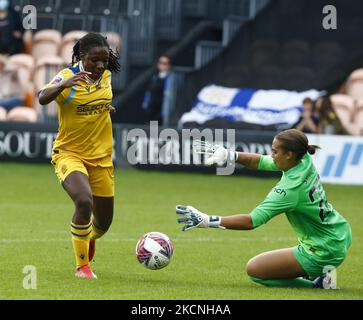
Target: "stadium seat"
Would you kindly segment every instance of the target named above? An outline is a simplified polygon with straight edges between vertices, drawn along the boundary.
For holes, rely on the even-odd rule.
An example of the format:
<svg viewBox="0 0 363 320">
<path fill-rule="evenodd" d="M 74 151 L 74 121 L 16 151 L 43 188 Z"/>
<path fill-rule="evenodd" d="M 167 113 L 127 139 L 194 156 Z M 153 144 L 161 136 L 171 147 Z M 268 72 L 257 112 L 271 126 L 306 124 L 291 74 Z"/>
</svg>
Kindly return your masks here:
<svg viewBox="0 0 363 320">
<path fill-rule="evenodd" d="M 37 16 L 37 29 L 40 30 L 52 29 L 56 29 L 58 16 L 56 14 L 38 13 Z"/>
<path fill-rule="evenodd" d="M 312 66 L 318 70 L 326 70 L 336 66 L 339 61 L 341 61 L 343 51 L 341 47 L 338 43 L 334 42 L 327 41 L 323 41 L 314 45 L 312 49 Z"/>
<path fill-rule="evenodd" d="M 308 42 L 304 41 L 297 40 L 293 40 L 284 44 L 282 48 L 281 61 L 283 66 L 287 67 L 302 66 L 308 66 L 310 62 L 310 48 Z"/>
<path fill-rule="evenodd" d="M 65 61 L 70 63 L 72 59 L 73 49 L 74 46 L 77 41 L 87 34 L 87 32 L 83 31 L 71 31 L 64 35 L 63 38 L 60 51 L 60 55 L 64 60 Z"/>
<path fill-rule="evenodd" d="M 16 65 L 19 71 L 20 80 L 25 83 L 32 81 L 35 69 L 35 63 L 34 59 L 31 55 L 25 54 L 16 54 L 11 56 L 10 56 L 8 60 L 8 63 L 15 65 Z"/>
<path fill-rule="evenodd" d="M 57 29 L 61 31 L 64 34 L 76 30 L 84 30 L 86 29 L 86 25 L 87 19 L 86 21 L 86 16 L 80 15 L 70 15 L 61 14 L 58 18 L 58 24 Z"/>
<path fill-rule="evenodd" d="M 355 122 L 357 125 L 359 129 L 359 135 L 362 135 L 363 137 L 363 100 L 362 102 L 358 104 L 358 109 L 357 107 L 355 118 Z"/>
<path fill-rule="evenodd" d="M 105 36 L 107 37 L 107 41 L 109 44 L 111 49 L 115 52 L 116 52 L 116 49 L 119 53 L 121 50 L 122 42 L 121 38 L 119 34 L 115 32 L 106 32 Z"/>
<path fill-rule="evenodd" d="M 353 99 L 349 96 L 344 94 L 334 94 L 330 96 L 330 98 L 334 111 L 340 120 L 343 126 L 347 132 L 353 135 L 357 135 L 357 127 L 354 123 L 355 107 L 355 103 Z"/>
<path fill-rule="evenodd" d="M 31 122 L 36 122 L 37 120 L 37 114 L 35 110 L 31 108 L 19 106 L 14 108 L 8 112 L 6 120 L 8 121 L 12 121 Z"/>
<path fill-rule="evenodd" d="M 32 52 L 33 57 L 37 60 L 43 57 L 48 56 L 54 56 L 58 55 L 60 45 L 62 40 L 62 36 L 60 32 L 56 30 L 44 30 L 37 32 L 34 36 Z"/>
<path fill-rule="evenodd" d="M 23 37 L 24 49 L 24 53 L 29 54 L 33 53 L 32 52 L 33 38 L 33 32 L 30 30 L 26 30 L 24 33 Z"/>
<path fill-rule="evenodd" d="M 101 32 L 103 29 L 104 25 L 106 25 L 105 20 L 106 19 L 110 17 L 89 15 L 88 18 L 86 29 L 93 32 Z"/>
<path fill-rule="evenodd" d="M 293 67 L 286 70 L 283 74 L 283 88 L 288 90 L 303 91 L 311 89 L 316 89 L 317 87 L 316 75 L 310 68 L 304 67 Z"/>
<path fill-rule="evenodd" d="M 125 15 L 127 14 L 128 10 L 128 0 L 119 0 L 118 3 L 119 4 L 118 9 L 118 14 Z"/>
<path fill-rule="evenodd" d="M 351 97 L 356 100 L 363 100 L 363 67 L 352 72 L 349 77 L 347 81 L 347 94 Z"/>
<path fill-rule="evenodd" d="M 36 90 L 38 90 L 51 81 L 58 72 L 65 66 L 65 62 L 61 57 L 55 56 L 50 56 L 48 57 L 44 57 L 38 60 L 36 64 L 34 79 Z"/>
<path fill-rule="evenodd" d="M 60 57 L 55 56 L 53 57 L 47 57 L 43 58 L 37 62 L 34 80 L 36 92 L 37 92 L 53 79 L 52 78 L 65 66 L 65 61 Z M 40 106 L 38 99 L 35 100 L 34 108 L 40 119 L 41 118 L 51 118 L 56 116 L 57 112 L 57 107 L 55 102 L 50 103 L 45 109 Z"/>
<path fill-rule="evenodd" d="M 86 0 L 57 0 L 56 7 L 57 12 L 64 14 L 82 15 L 87 13 L 88 7 L 88 1 Z M 77 30 L 79 29 L 74 29 Z"/>
<path fill-rule="evenodd" d="M 29 4 L 29 1 L 25 0 L 12 0 L 12 4 L 14 8 L 14 9 L 16 12 L 20 12 L 22 10 L 23 6 Z"/>
<path fill-rule="evenodd" d="M 251 46 L 249 51 L 250 63 L 252 66 L 256 68 L 264 66 L 268 66 L 273 64 L 277 64 L 279 60 L 279 54 L 278 56 L 279 49 L 279 45 L 277 41 L 273 40 L 256 40 Z"/>
<path fill-rule="evenodd" d="M 6 121 L 7 116 L 7 112 L 6 109 L 0 106 L 0 121 Z"/>
<path fill-rule="evenodd" d="M 88 10 L 89 14 L 96 15 L 100 15 L 104 16 L 113 15 L 117 14 L 118 6 L 118 1 L 112 0 L 98 1 L 100 0 L 89 0 L 89 5 Z"/>
<path fill-rule="evenodd" d="M 222 85 L 233 88 L 238 88 L 249 87 L 251 84 L 251 78 L 250 74 L 251 72 L 249 67 L 245 65 L 234 65 L 224 69 L 224 70 L 222 74 Z"/>
<path fill-rule="evenodd" d="M 254 87 L 258 89 L 281 89 L 282 85 L 282 81 L 281 83 L 282 77 L 282 69 L 276 66 L 263 66 L 265 67 L 256 68 L 252 73 L 252 77 L 254 78 L 252 81 Z"/>
<path fill-rule="evenodd" d="M 37 12 L 42 13 L 52 13 L 55 11 L 56 1 L 57 0 L 36 0 L 36 4 Z"/>
<path fill-rule="evenodd" d="M 347 110 L 352 114 L 354 114 L 355 108 L 355 102 L 353 98 L 346 94 L 334 94 L 330 96 L 330 98 L 334 108 L 337 107 L 339 108 L 343 108 Z"/>
</svg>

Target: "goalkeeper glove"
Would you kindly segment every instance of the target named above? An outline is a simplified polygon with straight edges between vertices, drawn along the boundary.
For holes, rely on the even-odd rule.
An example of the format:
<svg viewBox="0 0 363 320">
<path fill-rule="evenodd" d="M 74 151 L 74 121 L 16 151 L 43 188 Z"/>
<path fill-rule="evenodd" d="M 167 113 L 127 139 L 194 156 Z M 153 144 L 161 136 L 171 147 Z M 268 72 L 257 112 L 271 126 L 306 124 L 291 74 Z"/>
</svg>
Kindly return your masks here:
<svg viewBox="0 0 363 320">
<path fill-rule="evenodd" d="M 218 146 L 216 150 L 214 152 L 211 157 L 210 157 L 206 160 L 206 164 L 209 165 L 217 164 L 221 165 L 225 164 L 228 160 L 228 159 L 236 161 L 238 156 L 237 152 L 227 150 L 222 146 Z"/>
<path fill-rule="evenodd" d="M 176 213 L 185 217 L 177 219 L 177 223 L 185 223 L 182 229 L 184 232 L 197 227 L 200 228 L 217 228 L 226 229 L 220 225 L 221 221 L 221 216 L 210 216 L 206 214 L 201 212 L 195 208 L 191 206 L 185 206 L 178 205 L 176 208 Z"/>
</svg>

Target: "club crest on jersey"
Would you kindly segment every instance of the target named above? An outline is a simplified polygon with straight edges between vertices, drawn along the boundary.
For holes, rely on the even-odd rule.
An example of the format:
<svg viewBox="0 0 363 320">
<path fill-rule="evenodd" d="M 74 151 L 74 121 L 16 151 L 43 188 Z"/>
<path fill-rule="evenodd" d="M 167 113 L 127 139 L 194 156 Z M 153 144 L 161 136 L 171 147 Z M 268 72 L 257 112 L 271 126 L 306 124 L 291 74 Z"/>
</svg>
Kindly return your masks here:
<svg viewBox="0 0 363 320">
<path fill-rule="evenodd" d="M 90 86 L 85 86 L 86 91 L 89 92 L 90 92 Z"/>
<path fill-rule="evenodd" d="M 62 76 L 56 75 L 58 76 L 54 77 L 51 83 L 52 84 L 56 84 L 61 82 L 61 80 L 62 82 L 64 78 Z"/>
</svg>

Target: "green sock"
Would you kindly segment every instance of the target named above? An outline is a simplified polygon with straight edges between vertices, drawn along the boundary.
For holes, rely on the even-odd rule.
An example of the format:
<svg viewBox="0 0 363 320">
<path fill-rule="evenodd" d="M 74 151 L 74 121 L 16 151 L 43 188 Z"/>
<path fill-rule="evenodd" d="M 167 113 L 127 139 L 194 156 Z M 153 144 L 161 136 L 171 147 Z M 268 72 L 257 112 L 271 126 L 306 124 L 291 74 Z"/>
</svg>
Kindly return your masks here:
<svg viewBox="0 0 363 320">
<path fill-rule="evenodd" d="M 312 281 L 300 278 L 288 279 L 262 279 L 255 277 L 250 276 L 251 280 L 252 280 L 257 283 L 267 286 L 272 287 L 292 287 L 313 288 L 313 283 Z"/>
</svg>

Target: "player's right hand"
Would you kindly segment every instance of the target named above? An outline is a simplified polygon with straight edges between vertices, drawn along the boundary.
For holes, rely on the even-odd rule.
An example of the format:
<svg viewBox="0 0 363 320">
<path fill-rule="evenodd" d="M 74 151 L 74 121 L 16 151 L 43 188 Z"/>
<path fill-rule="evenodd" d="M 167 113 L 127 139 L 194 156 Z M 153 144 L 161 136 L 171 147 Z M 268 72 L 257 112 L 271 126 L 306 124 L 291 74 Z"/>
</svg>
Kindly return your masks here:
<svg viewBox="0 0 363 320">
<path fill-rule="evenodd" d="M 69 88 L 74 86 L 75 85 L 80 85 L 79 82 L 80 81 L 86 81 L 86 75 L 92 74 L 90 72 L 82 71 L 77 73 L 71 77 L 67 79 L 62 81 L 60 85 L 64 88 Z"/>
<path fill-rule="evenodd" d="M 176 213 L 179 215 L 183 216 L 183 218 L 176 219 L 178 223 L 185 223 L 185 224 L 182 229 L 182 231 L 187 231 L 194 228 L 198 227 L 199 228 L 208 228 L 209 226 L 209 217 L 208 215 L 201 212 L 195 208 L 191 206 L 187 206 L 177 205 L 176 208 Z"/>
<path fill-rule="evenodd" d="M 218 146 L 216 150 L 214 151 L 213 155 L 206 160 L 206 164 L 209 165 L 217 164 L 222 165 L 226 163 L 228 159 L 229 154 L 228 150 L 221 146 Z"/>
</svg>

